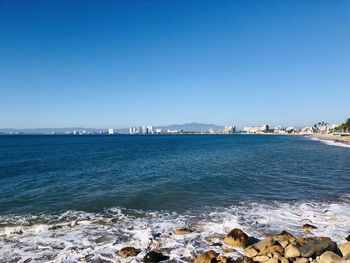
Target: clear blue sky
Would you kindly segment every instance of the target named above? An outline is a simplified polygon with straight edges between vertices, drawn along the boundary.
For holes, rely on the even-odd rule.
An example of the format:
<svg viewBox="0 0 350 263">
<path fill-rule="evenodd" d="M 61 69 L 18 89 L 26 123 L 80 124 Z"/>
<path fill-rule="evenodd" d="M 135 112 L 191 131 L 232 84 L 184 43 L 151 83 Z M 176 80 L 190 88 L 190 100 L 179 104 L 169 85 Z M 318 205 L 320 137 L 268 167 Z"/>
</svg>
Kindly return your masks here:
<svg viewBox="0 0 350 263">
<path fill-rule="evenodd" d="M 0 0 L 0 128 L 59 127 L 113 127 L 117 128 L 143 124 L 162 125 L 195 121 L 208 123 L 246 125 L 265 123 L 300 126 L 320 121 L 338 123 L 350 116 L 350 0 L 311 1 L 306 0 L 246 1 L 69 1 L 60 0 L 40 1 Z"/>
</svg>

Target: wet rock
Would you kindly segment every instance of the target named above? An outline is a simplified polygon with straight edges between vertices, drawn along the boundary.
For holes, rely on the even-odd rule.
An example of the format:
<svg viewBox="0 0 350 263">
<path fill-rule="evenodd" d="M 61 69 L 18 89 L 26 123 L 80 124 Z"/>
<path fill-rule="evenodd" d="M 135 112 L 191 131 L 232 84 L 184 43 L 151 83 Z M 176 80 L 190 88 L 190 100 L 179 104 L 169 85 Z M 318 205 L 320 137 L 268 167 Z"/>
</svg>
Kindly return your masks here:
<svg viewBox="0 0 350 263">
<path fill-rule="evenodd" d="M 101 236 L 96 239 L 95 240 L 96 243 L 105 243 L 111 241 L 111 238 L 107 236 L 103 235 Z"/>
<path fill-rule="evenodd" d="M 249 257 L 248 257 L 245 256 L 241 257 L 235 260 L 234 263 L 254 263 L 253 259 L 252 259 Z"/>
<path fill-rule="evenodd" d="M 348 243 L 345 243 L 339 246 L 339 249 L 343 257 L 347 257 L 345 256 L 350 255 L 350 242 L 346 242 Z"/>
<path fill-rule="evenodd" d="M 312 230 L 317 229 L 317 227 L 313 225 L 307 223 L 303 225 L 302 228 L 302 229 L 307 230 Z"/>
<path fill-rule="evenodd" d="M 225 237 L 224 242 L 225 243 L 232 246 L 237 247 L 246 247 L 249 243 L 249 239 L 248 235 L 241 230 L 242 229 L 235 228 Z"/>
<path fill-rule="evenodd" d="M 192 230 L 185 228 L 181 228 L 183 229 L 177 229 L 174 234 L 177 235 L 184 235 L 189 234 L 193 232 Z"/>
<path fill-rule="evenodd" d="M 194 263 L 212 263 L 217 262 L 217 260 L 216 258 L 218 255 L 215 251 L 211 250 L 208 251 L 201 254 L 195 258 Z"/>
<path fill-rule="evenodd" d="M 214 243 L 210 246 L 222 246 L 222 244 L 218 242 Z"/>
<path fill-rule="evenodd" d="M 119 256 L 123 258 L 132 257 L 136 256 L 142 251 L 139 249 L 137 249 L 133 247 L 125 247 L 121 249 L 118 253 Z"/>
<path fill-rule="evenodd" d="M 346 238 L 347 241 L 350 241 L 350 236 L 349 234 Z"/>
<path fill-rule="evenodd" d="M 300 256 L 300 252 L 298 247 L 296 245 L 290 244 L 289 245 L 285 247 L 284 252 L 284 256 L 287 258 L 296 258 Z"/>
<path fill-rule="evenodd" d="M 144 262 L 147 263 L 155 263 L 163 261 L 169 259 L 169 257 L 155 251 L 151 251 L 147 253 L 143 259 Z"/>
<path fill-rule="evenodd" d="M 299 248 L 301 256 L 307 258 L 319 256 L 326 251 L 329 251 L 336 252 L 337 248 L 337 244 L 334 242 L 328 239 L 324 240 L 319 240 L 313 239 L 315 240 L 310 240 L 307 244 L 303 245 Z"/>
<path fill-rule="evenodd" d="M 318 262 L 321 263 L 337 263 L 342 261 L 341 257 L 334 253 L 335 252 L 329 251 L 327 251 L 323 253 L 320 257 Z"/>
</svg>

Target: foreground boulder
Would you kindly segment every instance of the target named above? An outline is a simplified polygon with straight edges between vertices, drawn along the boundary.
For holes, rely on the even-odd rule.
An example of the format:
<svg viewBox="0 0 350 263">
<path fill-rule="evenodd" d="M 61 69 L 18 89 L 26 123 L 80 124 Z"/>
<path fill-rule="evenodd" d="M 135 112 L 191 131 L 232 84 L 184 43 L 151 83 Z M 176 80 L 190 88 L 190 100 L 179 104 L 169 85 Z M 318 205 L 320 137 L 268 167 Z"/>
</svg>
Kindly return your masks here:
<svg viewBox="0 0 350 263">
<path fill-rule="evenodd" d="M 339 246 L 339 249 L 343 256 L 344 257 L 348 257 L 346 256 L 350 255 L 350 242 L 348 242 Z"/>
<path fill-rule="evenodd" d="M 287 258 L 296 258 L 300 256 L 300 252 L 298 247 L 296 245 L 290 244 L 289 245 L 285 247 L 284 252 L 284 256 Z"/>
<path fill-rule="evenodd" d="M 152 251 L 148 252 L 145 256 L 143 260 L 146 263 L 155 263 L 163 261 L 169 259 L 169 257 L 155 251 Z"/>
<path fill-rule="evenodd" d="M 225 243 L 232 246 L 237 247 L 242 247 L 240 248 L 246 247 L 249 243 L 249 239 L 248 235 L 241 230 L 242 229 L 235 228 L 225 237 L 224 242 Z"/>
<path fill-rule="evenodd" d="M 318 262 L 321 263 L 335 263 L 342 262 L 342 258 L 333 252 L 331 251 L 327 251 L 323 253 L 320 257 Z"/>
<path fill-rule="evenodd" d="M 300 246 L 299 250 L 300 250 L 301 257 L 307 258 L 319 256 L 323 253 L 327 251 L 337 252 L 337 244 L 329 239 L 322 240 L 312 239 L 314 240 L 310 240 L 307 244 Z"/>
<path fill-rule="evenodd" d="M 119 256 L 123 258 L 132 257 L 136 256 L 142 251 L 139 249 L 137 249 L 133 247 L 125 247 L 121 249 L 118 253 Z"/>
</svg>

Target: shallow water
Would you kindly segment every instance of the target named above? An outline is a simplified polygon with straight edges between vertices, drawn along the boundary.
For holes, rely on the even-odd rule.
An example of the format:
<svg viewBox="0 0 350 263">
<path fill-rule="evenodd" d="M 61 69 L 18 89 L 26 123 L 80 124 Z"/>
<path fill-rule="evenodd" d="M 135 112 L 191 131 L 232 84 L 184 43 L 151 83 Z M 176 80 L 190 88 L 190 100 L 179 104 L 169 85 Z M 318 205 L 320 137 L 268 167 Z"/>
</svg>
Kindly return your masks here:
<svg viewBox="0 0 350 263">
<path fill-rule="evenodd" d="M 122 262 L 114 253 L 120 248 L 130 245 L 143 249 L 142 253 L 132 261 L 139 262 L 148 249 L 159 249 L 178 262 L 189 262 L 195 253 L 207 249 L 222 250 L 212 244 L 220 241 L 224 235 L 234 227 L 241 227 L 249 234 L 259 238 L 285 229 L 297 235 L 302 234 L 300 226 L 305 223 L 312 223 L 319 227 L 313 234 L 329 236 L 342 243 L 350 232 L 350 149 L 343 147 L 337 147 L 299 136 L 214 135 L 162 135 L 158 136 L 0 136 L 0 262 L 16 259 L 19 263 L 31 258 L 33 262 L 91 262 L 99 258 L 114 262 Z M 171 233 L 179 227 L 189 227 L 196 232 L 186 236 L 175 236 Z"/>
</svg>

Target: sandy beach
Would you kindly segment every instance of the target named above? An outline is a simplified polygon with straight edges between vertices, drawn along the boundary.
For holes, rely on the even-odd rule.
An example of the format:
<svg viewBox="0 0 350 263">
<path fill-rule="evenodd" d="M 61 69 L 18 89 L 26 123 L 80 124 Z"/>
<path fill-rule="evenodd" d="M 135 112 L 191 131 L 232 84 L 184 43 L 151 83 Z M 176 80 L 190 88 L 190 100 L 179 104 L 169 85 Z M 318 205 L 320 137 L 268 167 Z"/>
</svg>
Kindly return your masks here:
<svg viewBox="0 0 350 263">
<path fill-rule="evenodd" d="M 349 144 L 350 144 L 350 136 L 343 136 L 331 134 L 313 134 L 313 138 L 314 137 L 321 139 L 332 140 L 338 142 Z"/>
</svg>

